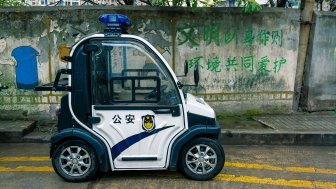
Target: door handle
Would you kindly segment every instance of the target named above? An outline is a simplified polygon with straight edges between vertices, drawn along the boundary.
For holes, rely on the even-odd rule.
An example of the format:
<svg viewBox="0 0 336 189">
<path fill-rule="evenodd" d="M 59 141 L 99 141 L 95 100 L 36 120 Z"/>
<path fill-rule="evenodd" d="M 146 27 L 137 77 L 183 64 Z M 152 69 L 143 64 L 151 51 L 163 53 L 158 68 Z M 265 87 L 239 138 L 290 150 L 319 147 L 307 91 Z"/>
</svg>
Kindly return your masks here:
<svg viewBox="0 0 336 189">
<path fill-rule="evenodd" d="M 156 114 L 168 114 L 172 113 L 171 109 L 156 109 L 158 110 L 154 110 L 152 111 Z"/>
<path fill-rule="evenodd" d="M 89 117 L 88 119 L 88 123 L 91 124 L 95 124 L 100 123 L 101 119 L 100 117 Z"/>
<path fill-rule="evenodd" d="M 157 114 L 172 114 L 173 117 L 177 117 L 180 116 L 180 108 L 179 106 L 175 106 L 175 107 L 168 108 L 158 109 L 153 110 L 154 113 Z"/>
</svg>

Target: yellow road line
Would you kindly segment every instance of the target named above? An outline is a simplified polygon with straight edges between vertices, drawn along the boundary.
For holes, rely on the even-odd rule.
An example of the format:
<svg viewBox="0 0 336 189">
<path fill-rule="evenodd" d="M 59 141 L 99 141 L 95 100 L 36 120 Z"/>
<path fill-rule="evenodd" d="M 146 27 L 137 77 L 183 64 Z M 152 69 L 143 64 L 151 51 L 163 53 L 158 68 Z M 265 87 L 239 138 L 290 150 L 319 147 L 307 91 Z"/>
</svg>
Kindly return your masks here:
<svg viewBox="0 0 336 189">
<path fill-rule="evenodd" d="M 268 164 L 260 164 L 250 163 L 232 162 L 225 162 L 225 166 L 228 167 L 244 168 L 251 169 L 260 169 L 276 171 L 287 171 L 291 172 L 308 173 L 330 174 L 336 174 L 336 170 L 334 169 L 323 169 L 311 167 L 285 167 L 275 166 Z"/>
<path fill-rule="evenodd" d="M 251 176 L 238 175 L 222 174 L 218 174 L 214 179 L 214 180 L 231 182 L 240 182 L 245 183 L 262 184 L 273 185 L 282 186 L 295 187 L 314 188 L 331 189 L 335 189 L 336 187 L 336 183 L 332 182 L 311 181 L 307 180 L 289 180 L 281 179 L 263 178 Z M 50 166 L 20 166 L 12 168 L 10 167 L 6 167 L 0 166 L 0 172 L 54 172 L 53 168 Z"/>
<path fill-rule="evenodd" d="M 0 172 L 54 172 L 53 167 L 49 166 L 18 166 L 13 168 L 9 167 L 6 167 L 0 166 Z"/>
<path fill-rule="evenodd" d="M 250 163 L 234 162 L 225 162 L 224 168 L 225 167 L 235 167 L 240 168 L 257 169 L 263 169 L 275 171 L 282 171 L 283 169 L 283 168 L 267 164 L 260 164 Z"/>
<path fill-rule="evenodd" d="M 282 186 L 294 187 L 315 188 L 331 189 L 335 189 L 336 187 L 336 183 L 332 182 L 311 181 L 307 180 L 292 180 L 278 179 L 266 178 L 262 178 L 251 176 L 246 176 L 240 175 L 240 176 L 225 174 L 219 174 L 213 179 L 215 180 L 233 182 L 253 183 L 256 184 L 264 184 Z"/>
<path fill-rule="evenodd" d="M 46 156 L 19 156 L 15 157 L 0 157 L 0 162 L 17 162 L 34 161 L 51 161 L 50 157 Z"/>
</svg>

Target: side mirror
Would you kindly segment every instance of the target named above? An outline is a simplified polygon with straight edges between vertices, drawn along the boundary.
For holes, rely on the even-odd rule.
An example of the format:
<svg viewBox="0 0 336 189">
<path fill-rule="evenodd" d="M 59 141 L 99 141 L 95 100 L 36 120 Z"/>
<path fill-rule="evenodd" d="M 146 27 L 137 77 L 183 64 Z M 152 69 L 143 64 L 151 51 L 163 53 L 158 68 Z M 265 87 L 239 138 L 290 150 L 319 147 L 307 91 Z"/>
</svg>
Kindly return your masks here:
<svg viewBox="0 0 336 189">
<path fill-rule="evenodd" d="M 199 80 L 199 67 L 197 63 L 194 68 L 194 81 L 196 86 L 198 86 Z"/>
<path fill-rule="evenodd" d="M 188 64 L 187 60 L 185 60 L 184 71 L 185 76 L 187 76 L 188 70 Z"/>
<path fill-rule="evenodd" d="M 188 72 L 188 62 L 189 61 L 185 60 L 184 69 L 184 75 L 178 75 L 175 77 L 186 77 Z"/>
</svg>

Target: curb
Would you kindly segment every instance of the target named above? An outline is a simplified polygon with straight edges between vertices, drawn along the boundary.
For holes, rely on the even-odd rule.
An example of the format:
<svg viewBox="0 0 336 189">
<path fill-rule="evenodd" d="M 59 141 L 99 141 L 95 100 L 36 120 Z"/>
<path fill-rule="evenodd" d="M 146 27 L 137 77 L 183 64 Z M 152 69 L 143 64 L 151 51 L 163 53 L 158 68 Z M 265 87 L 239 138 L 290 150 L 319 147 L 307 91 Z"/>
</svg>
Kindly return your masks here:
<svg viewBox="0 0 336 189">
<path fill-rule="evenodd" d="M 283 131 L 281 132 L 269 130 L 271 131 L 257 130 L 253 131 L 249 130 L 222 130 L 221 134 L 219 138 L 220 142 L 225 145 L 307 145 L 328 146 L 332 146 L 336 145 L 336 132 L 303 132 Z"/>
<path fill-rule="evenodd" d="M 23 137 L 22 142 L 25 143 L 50 143 L 50 140 L 53 133 L 39 132 L 33 132 Z"/>
</svg>

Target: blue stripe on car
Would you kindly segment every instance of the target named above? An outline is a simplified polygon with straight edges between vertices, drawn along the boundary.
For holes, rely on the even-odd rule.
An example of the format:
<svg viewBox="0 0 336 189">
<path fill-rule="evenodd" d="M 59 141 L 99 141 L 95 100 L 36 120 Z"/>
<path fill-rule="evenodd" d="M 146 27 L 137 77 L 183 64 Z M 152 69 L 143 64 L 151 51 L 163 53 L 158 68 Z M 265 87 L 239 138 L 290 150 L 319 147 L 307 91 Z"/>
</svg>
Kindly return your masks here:
<svg viewBox="0 0 336 189">
<path fill-rule="evenodd" d="M 134 144 L 145 138 L 146 138 L 159 132 L 174 126 L 174 125 L 170 126 L 163 127 L 159 129 L 155 129 L 150 132 L 147 132 L 147 131 L 134 135 L 131 136 L 121 141 L 112 147 L 111 151 L 113 160 L 114 161 L 116 157 L 118 157 L 121 153 Z"/>
</svg>

